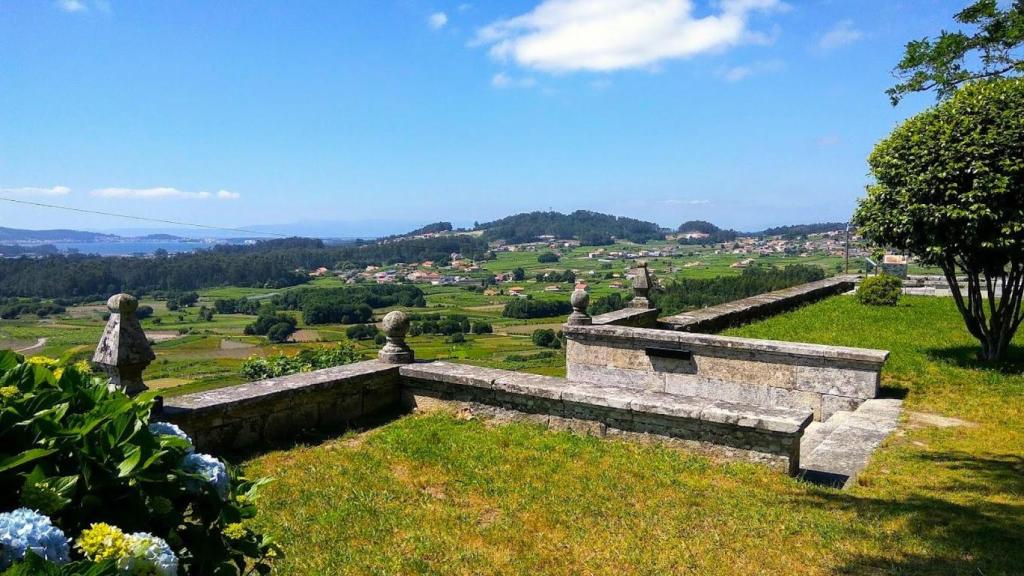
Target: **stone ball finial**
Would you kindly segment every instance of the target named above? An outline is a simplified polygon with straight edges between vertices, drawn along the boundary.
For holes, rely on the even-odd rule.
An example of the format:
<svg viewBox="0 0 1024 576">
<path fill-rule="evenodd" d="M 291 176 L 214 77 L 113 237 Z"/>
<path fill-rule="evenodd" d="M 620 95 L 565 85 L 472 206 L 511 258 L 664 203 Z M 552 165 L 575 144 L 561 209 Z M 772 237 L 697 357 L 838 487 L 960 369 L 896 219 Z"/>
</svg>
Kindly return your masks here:
<svg viewBox="0 0 1024 576">
<path fill-rule="evenodd" d="M 125 293 L 121 293 L 110 297 L 107 302 L 107 307 L 111 313 L 132 314 L 137 311 L 139 304 L 137 298 L 130 294 Z"/>
<path fill-rule="evenodd" d="M 396 338 L 404 338 L 410 329 L 410 320 L 408 316 L 404 311 L 396 310 L 388 313 L 383 319 L 382 324 L 383 331 L 387 337 Z"/>
<path fill-rule="evenodd" d="M 388 313 L 382 320 L 382 327 L 388 343 L 378 352 L 378 357 L 381 362 L 392 364 L 412 364 L 415 360 L 414 351 L 406 344 L 405 339 L 410 327 L 410 318 L 405 312 L 396 310 Z"/>
<path fill-rule="evenodd" d="M 589 305 L 590 297 L 589 293 L 583 289 L 578 287 L 571 295 L 570 300 L 573 310 L 567 321 L 568 324 L 582 325 L 591 323 L 591 318 L 587 313 L 587 309 Z"/>
</svg>

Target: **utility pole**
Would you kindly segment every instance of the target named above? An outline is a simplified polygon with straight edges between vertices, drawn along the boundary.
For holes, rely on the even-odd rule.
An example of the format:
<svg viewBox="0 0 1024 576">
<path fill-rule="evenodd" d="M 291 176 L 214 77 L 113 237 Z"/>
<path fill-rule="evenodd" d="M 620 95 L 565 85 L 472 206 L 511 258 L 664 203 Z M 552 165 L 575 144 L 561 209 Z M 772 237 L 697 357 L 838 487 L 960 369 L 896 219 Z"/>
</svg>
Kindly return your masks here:
<svg viewBox="0 0 1024 576">
<path fill-rule="evenodd" d="M 846 222 L 845 238 L 845 274 L 849 275 L 850 253 L 850 222 Z"/>
</svg>

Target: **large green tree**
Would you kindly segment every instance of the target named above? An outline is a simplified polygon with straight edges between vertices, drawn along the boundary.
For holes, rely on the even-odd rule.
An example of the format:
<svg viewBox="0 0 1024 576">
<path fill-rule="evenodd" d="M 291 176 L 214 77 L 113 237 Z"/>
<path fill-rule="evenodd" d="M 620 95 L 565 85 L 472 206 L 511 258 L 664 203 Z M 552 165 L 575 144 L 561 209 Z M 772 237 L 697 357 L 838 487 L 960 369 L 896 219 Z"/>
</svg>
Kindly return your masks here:
<svg viewBox="0 0 1024 576">
<path fill-rule="evenodd" d="M 924 263 L 940 266 L 949 282 L 956 303 L 970 332 L 982 343 L 981 358 L 988 360 L 1002 360 L 1021 321 L 1021 298 L 1024 287 L 1024 78 L 981 81 L 965 85 L 946 101 L 904 122 L 875 148 L 868 161 L 876 183 L 868 187 L 868 196 L 861 201 L 855 216 L 863 234 L 872 241 L 912 253 Z M 958 273 L 967 276 L 966 295 L 957 282 Z"/>
<path fill-rule="evenodd" d="M 907 44 L 904 56 L 893 71 L 899 82 L 887 91 L 894 106 L 908 93 L 935 91 L 940 99 L 947 99 L 963 84 L 976 80 L 1010 76 L 1024 72 L 1024 0 L 1015 0 L 1004 9 L 999 7 L 997 0 L 977 0 L 955 15 L 957 22 L 967 27 L 966 31 L 941 31 L 938 37 L 915 40 Z"/>
</svg>

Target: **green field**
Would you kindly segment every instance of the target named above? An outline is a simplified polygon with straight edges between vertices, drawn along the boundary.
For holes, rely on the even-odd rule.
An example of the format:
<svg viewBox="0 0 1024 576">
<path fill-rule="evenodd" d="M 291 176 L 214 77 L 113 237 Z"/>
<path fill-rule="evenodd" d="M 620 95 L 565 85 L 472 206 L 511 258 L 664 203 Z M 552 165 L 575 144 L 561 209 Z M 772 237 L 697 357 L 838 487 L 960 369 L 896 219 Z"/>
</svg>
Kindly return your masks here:
<svg viewBox="0 0 1024 576">
<path fill-rule="evenodd" d="M 882 375 L 887 394 L 906 394 L 906 411 L 899 430 L 884 443 L 855 487 L 845 491 L 815 487 L 752 464 L 718 463 L 680 449 L 577 436 L 523 424 L 497 425 L 440 414 L 408 416 L 377 429 L 312 446 L 268 453 L 247 463 L 249 473 L 274 476 L 262 501 L 261 525 L 279 538 L 288 555 L 277 571 L 282 574 L 778 574 L 1019 575 L 1024 562 L 1024 375 L 1024 349 L 1014 348 L 1014 361 L 995 369 L 977 366 L 971 359 L 975 347 L 949 298 L 906 298 L 898 308 L 867 308 L 848 297 L 837 297 L 763 322 L 732 330 L 731 334 L 889 349 L 893 354 Z"/>
<path fill-rule="evenodd" d="M 493 295 L 461 287 L 420 285 L 426 295 L 427 307 L 408 310 L 414 313 L 459 314 L 494 325 L 495 335 L 469 336 L 465 344 L 446 344 L 440 336 L 420 336 L 409 340 L 420 359 L 442 358 L 481 365 L 556 375 L 564 374 L 564 357 L 561 351 L 547 358 L 536 356 L 546 350 L 534 346 L 528 337 L 535 328 L 558 328 L 565 317 L 539 318 L 526 320 L 501 317 L 503 306 L 517 297 L 506 292 L 511 286 L 521 286 L 529 297 L 539 300 L 568 300 L 574 284 L 561 283 L 557 292 L 545 290 L 555 283 L 535 281 L 537 272 L 574 269 L 579 279 L 588 282 L 592 300 L 617 292 L 627 297 L 630 289 L 611 287 L 612 281 L 629 285 L 623 276 L 637 261 L 624 259 L 602 262 L 587 257 L 594 247 L 566 249 L 559 263 L 543 264 L 536 261 L 540 252 L 501 252 L 472 276 L 480 278 L 522 267 L 528 277 L 523 281 L 499 285 Z M 215 299 L 266 298 L 288 290 L 304 288 L 334 288 L 345 285 L 341 278 L 317 278 L 299 287 L 279 289 L 232 287 L 216 287 L 199 291 L 200 300 L 195 306 L 171 312 L 163 302 L 143 298 L 142 304 L 153 306 L 156 314 L 142 323 L 147 333 L 153 340 L 157 358 L 145 375 L 168 396 L 242 382 L 238 368 L 247 356 L 280 353 L 292 354 L 309 347 L 322 346 L 345 339 L 345 325 L 303 326 L 300 314 L 294 313 L 302 330 L 294 343 L 271 344 L 262 338 L 243 336 L 244 327 L 254 320 L 254 316 L 217 314 L 212 321 L 203 321 L 198 314 L 199 306 L 212 306 Z M 102 331 L 106 309 L 102 302 L 68 309 L 66 315 L 40 319 L 28 314 L 17 320 L 0 320 L 0 348 L 28 349 L 26 353 L 76 360 L 90 357 Z M 741 270 L 730 266 L 747 255 L 715 254 L 713 249 L 686 246 L 685 254 L 672 258 L 648 258 L 651 269 L 663 281 L 675 278 L 741 274 Z M 755 258 L 758 264 L 781 266 L 796 263 L 820 265 L 832 274 L 841 260 L 827 255 L 812 255 L 804 258 L 774 256 Z M 607 251 L 663 250 L 669 243 L 654 242 L 644 245 L 621 244 L 605 247 Z M 355 343 L 367 358 L 374 357 L 377 348 L 369 341 Z M 392 308 L 386 308 L 373 311 L 378 320 Z M 40 348 L 32 347 L 42 338 L 46 340 Z M 528 359 L 508 360 L 510 354 Z M 684 266 L 697 261 L 699 266 Z"/>
</svg>

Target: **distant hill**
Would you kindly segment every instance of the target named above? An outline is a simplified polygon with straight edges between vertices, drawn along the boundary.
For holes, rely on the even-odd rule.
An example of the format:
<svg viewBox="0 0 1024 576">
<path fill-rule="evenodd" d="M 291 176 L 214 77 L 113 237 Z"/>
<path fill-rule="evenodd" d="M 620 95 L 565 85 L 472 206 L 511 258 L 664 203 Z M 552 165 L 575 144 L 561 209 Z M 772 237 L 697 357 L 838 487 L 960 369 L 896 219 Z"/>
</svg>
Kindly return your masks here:
<svg viewBox="0 0 1024 576">
<path fill-rule="evenodd" d="M 28 230 L 0 227 L 0 242 L 98 242 L 119 240 L 118 236 L 107 234 L 63 229 L 47 230 Z"/>
<path fill-rule="evenodd" d="M 685 222 L 678 227 L 678 231 L 680 235 L 678 242 L 682 244 L 708 244 L 728 242 L 733 241 L 742 234 L 734 230 L 730 230 L 722 229 L 710 222 L 699 220 Z"/>
<path fill-rule="evenodd" d="M 640 243 L 664 238 L 666 231 L 655 223 L 581 210 L 567 214 L 552 212 L 534 212 L 518 214 L 490 222 L 478 225 L 475 230 L 482 230 L 485 240 L 502 240 L 512 243 L 519 243 L 535 241 L 542 236 L 551 236 L 558 239 L 575 239 L 586 245 L 609 245 L 615 240 L 627 240 Z"/>
<path fill-rule="evenodd" d="M 19 245 L 10 245 L 0 244 L 0 257 L 13 257 L 25 255 L 42 255 L 57 254 L 58 250 L 53 244 L 38 244 L 25 246 Z"/>
<path fill-rule="evenodd" d="M 422 227 L 407 233 L 403 236 L 414 236 L 451 231 L 453 230 L 453 226 L 451 222 L 436 222 Z"/>
<path fill-rule="evenodd" d="M 840 230 L 845 230 L 847 222 L 826 222 L 798 225 L 794 225 L 769 228 L 759 233 L 760 236 L 782 236 L 787 237 L 802 236 Z"/>
</svg>

